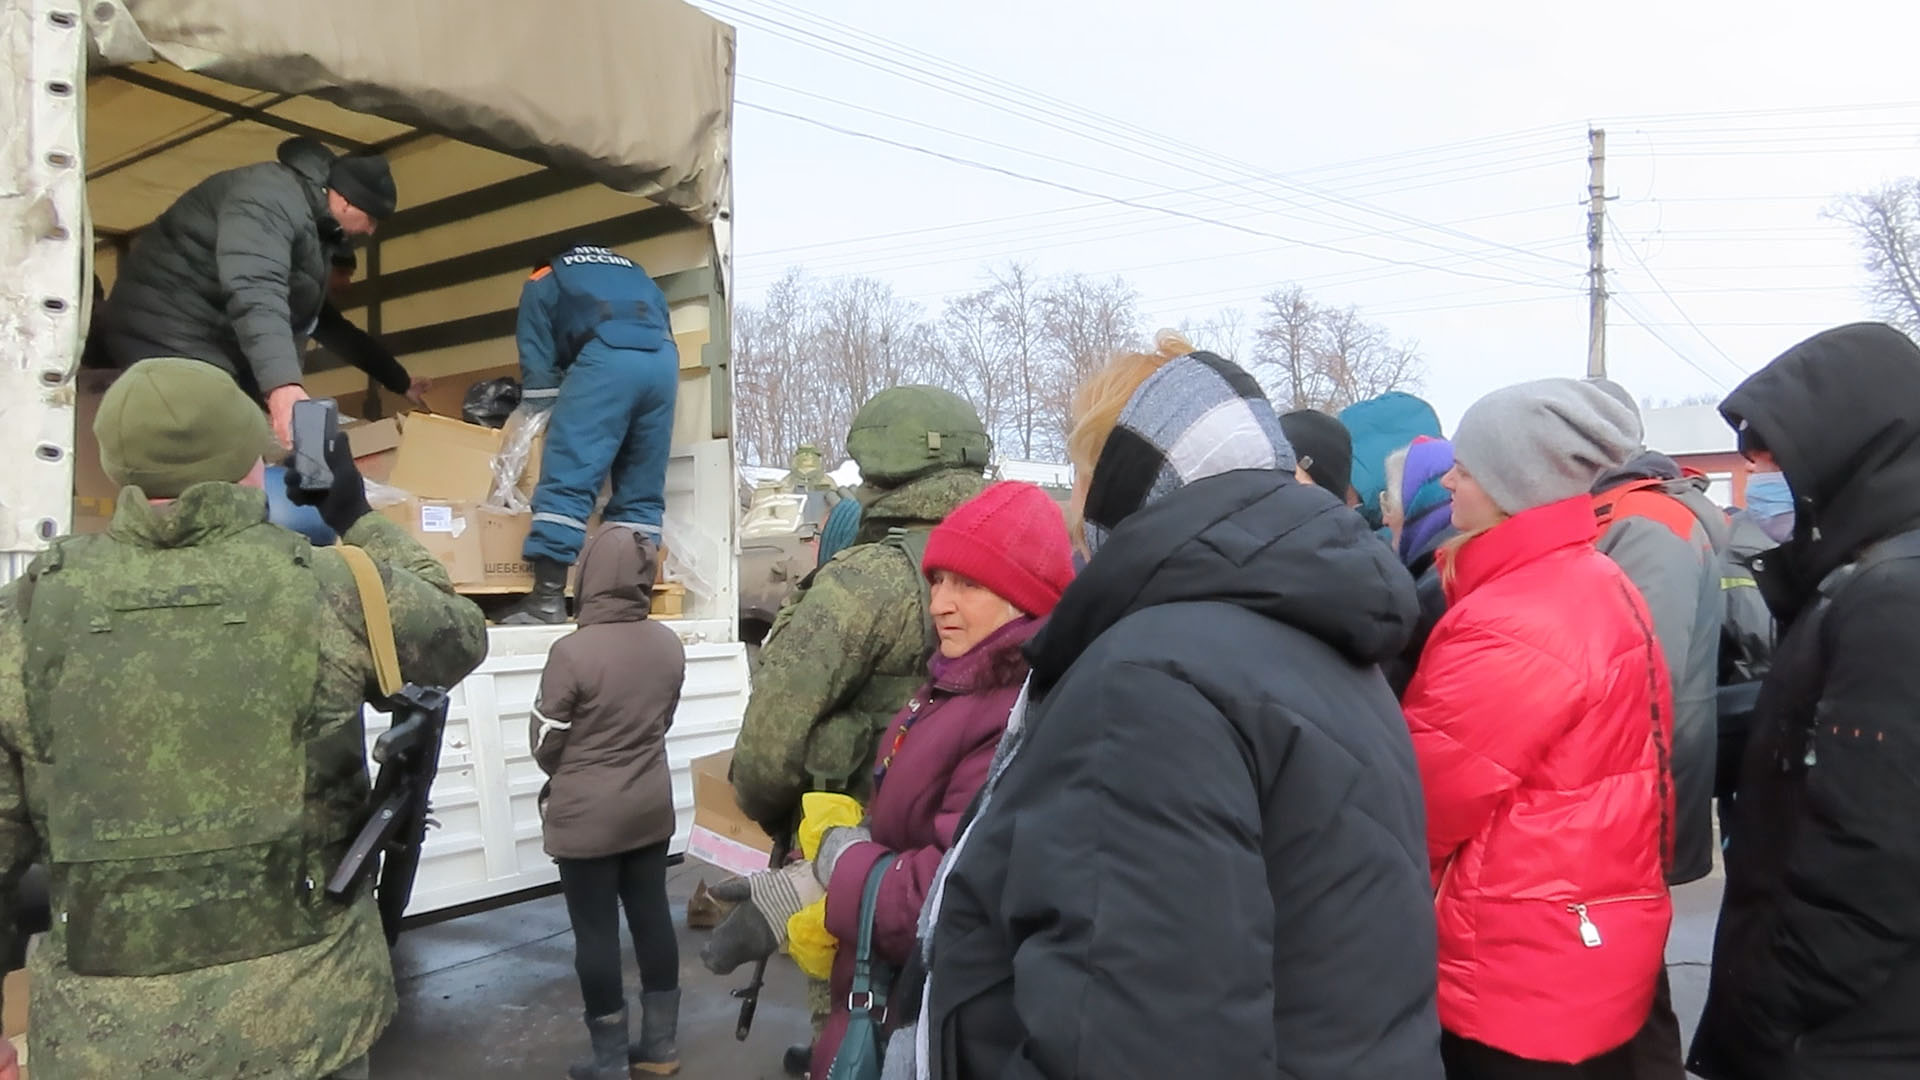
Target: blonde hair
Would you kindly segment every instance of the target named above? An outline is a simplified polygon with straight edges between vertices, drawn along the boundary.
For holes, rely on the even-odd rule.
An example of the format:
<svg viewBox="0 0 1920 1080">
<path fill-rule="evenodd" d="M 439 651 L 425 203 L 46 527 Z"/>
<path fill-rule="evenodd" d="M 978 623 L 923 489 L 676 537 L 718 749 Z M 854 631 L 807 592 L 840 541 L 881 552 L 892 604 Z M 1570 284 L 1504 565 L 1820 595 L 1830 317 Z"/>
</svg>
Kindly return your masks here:
<svg viewBox="0 0 1920 1080">
<path fill-rule="evenodd" d="M 1079 386 L 1074 395 L 1070 412 L 1072 423 L 1067 439 L 1068 456 L 1076 471 L 1089 477 L 1122 412 L 1143 383 L 1169 362 L 1196 350 L 1178 331 L 1163 329 L 1156 333 L 1153 352 L 1119 352 L 1102 368 Z"/>
</svg>

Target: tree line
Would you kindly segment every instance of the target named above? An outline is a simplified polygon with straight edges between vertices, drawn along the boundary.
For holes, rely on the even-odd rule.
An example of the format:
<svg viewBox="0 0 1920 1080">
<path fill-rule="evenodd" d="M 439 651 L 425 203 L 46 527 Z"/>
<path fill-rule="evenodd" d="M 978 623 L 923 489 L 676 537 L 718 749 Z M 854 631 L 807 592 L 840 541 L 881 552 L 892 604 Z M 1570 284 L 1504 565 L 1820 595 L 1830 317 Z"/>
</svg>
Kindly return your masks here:
<svg viewBox="0 0 1920 1080">
<path fill-rule="evenodd" d="M 888 282 L 872 277 L 813 279 L 802 269 L 789 270 L 757 304 L 737 305 L 734 315 L 735 432 L 743 462 L 783 464 L 798 444 L 813 443 L 832 461 L 844 460 L 844 438 L 857 407 L 883 388 L 917 383 L 941 386 L 964 396 L 979 412 L 1001 455 L 1018 460 L 1063 461 L 1073 390 L 1118 351 L 1147 348 L 1153 328 L 1144 323 L 1139 294 L 1124 278 L 1080 274 L 1042 275 L 1031 263 L 1011 262 L 985 271 L 980 287 L 928 307 L 899 296 Z M 1417 348 L 1352 308 L 1321 304 L 1296 285 L 1273 289 L 1252 312 L 1234 307 L 1178 326 L 1196 346 L 1235 359 L 1260 380 L 1277 408 L 1337 409 L 1393 389 L 1417 389 L 1426 366 Z"/>
</svg>

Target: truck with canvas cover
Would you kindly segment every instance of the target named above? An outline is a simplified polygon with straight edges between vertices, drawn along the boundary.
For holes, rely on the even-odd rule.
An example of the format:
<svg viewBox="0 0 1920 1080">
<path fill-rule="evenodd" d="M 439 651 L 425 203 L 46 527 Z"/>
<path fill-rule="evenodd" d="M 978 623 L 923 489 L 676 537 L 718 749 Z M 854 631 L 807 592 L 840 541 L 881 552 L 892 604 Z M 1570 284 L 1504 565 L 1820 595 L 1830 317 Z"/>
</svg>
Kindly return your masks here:
<svg viewBox="0 0 1920 1080">
<path fill-rule="evenodd" d="M 478 20 L 463 5 L 417 5 L 401 20 L 383 0 L 17 0 L 0 13 L 5 135 L 0 137 L 0 256 L 13 271 L 0 291 L 0 323 L 8 327 L 14 358 L 0 372 L 0 580 L 12 579 L 56 535 L 101 528 L 115 494 L 100 472 L 89 413 L 111 372 L 80 369 L 92 308 L 142 231 L 184 191 L 219 171 L 274 159 L 280 143 L 300 135 L 338 154 L 376 152 L 390 161 L 400 206 L 359 253 L 357 279 L 336 298 L 340 311 L 383 341 L 413 374 L 434 380 L 426 404 L 443 417 L 456 416 L 471 385 L 517 372 L 516 304 L 530 265 L 587 237 L 645 266 L 666 296 L 679 367 L 666 500 L 667 575 L 685 584 L 684 610 L 671 622 L 688 646 L 687 682 L 669 744 L 683 846 L 693 808 L 687 762 L 732 745 L 748 692 L 746 655 L 739 641 L 729 331 L 733 30 L 680 0 L 573 1 L 493 6 Z M 433 800 L 434 813 L 409 915 L 442 912 L 551 885 L 556 869 L 542 852 L 536 799 L 543 779 L 526 746 L 527 719 L 547 650 L 569 626 L 491 628 L 489 660 L 453 691 Z M 304 384 L 311 395 L 336 399 L 344 416 L 380 419 L 412 406 L 356 369 L 310 354 Z M 582 48 L 576 28 L 589 22 L 619 50 Z M 369 711 L 368 739 L 378 738 L 385 718 Z"/>
</svg>

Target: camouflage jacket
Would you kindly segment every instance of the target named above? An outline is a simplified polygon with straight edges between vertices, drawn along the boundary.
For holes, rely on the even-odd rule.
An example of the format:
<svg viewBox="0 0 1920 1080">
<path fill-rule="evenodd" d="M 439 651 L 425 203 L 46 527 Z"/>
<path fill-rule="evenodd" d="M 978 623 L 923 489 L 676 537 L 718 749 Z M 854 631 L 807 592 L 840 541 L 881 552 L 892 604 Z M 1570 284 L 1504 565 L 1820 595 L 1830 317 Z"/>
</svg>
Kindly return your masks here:
<svg viewBox="0 0 1920 1080">
<path fill-rule="evenodd" d="M 370 896 L 321 914 L 321 940 L 289 951 L 166 975 L 121 977 L 81 976 L 69 968 L 64 900 L 57 883 L 52 894 L 53 928 L 29 960 L 32 983 L 30 1058 L 35 1076 L 310 1080 L 333 1072 L 364 1056 L 394 1014 L 396 995 L 384 938 Z M 308 715 L 290 718 L 307 748 L 304 819 L 319 833 L 348 832 L 363 810 L 369 788 L 360 705 L 378 691 L 359 594 L 345 562 L 329 549 L 314 549 L 310 563 L 324 605 L 317 613 L 318 670 Z M 24 670 L 35 580 L 47 569 L 43 555 L 22 579 L 0 590 L 0 876 L 0 932 L 11 932 L 19 874 L 44 853 L 55 763 L 33 729 L 59 730 L 59 716 L 29 717 Z M 445 569 L 395 524 L 370 514 L 347 531 L 343 541 L 364 548 L 379 566 L 387 589 L 402 672 L 410 681 L 451 686 L 476 667 L 487 651 L 484 617 L 470 602 L 454 594 Z M 170 506 L 155 509 L 137 488 L 123 490 L 108 534 L 60 541 L 66 565 L 84 565 L 90 545 L 104 543 L 150 549 L 242 541 L 249 529 L 269 529 L 263 492 L 229 484 L 201 484 Z M 233 677 L 260 680 L 271 675 L 234 656 Z M 138 700 L 140 686 L 102 686 L 100 692 Z M 60 799 L 85 798 L 84 793 L 58 792 Z"/>
<path fill-rule="evenodd" d="M 985 487 L 981 475 L 967 470 L 946 470 L 878 494 L 865 506 L 857 541 L 815 572 L 781 610 L 764 644 L 732 766 L 732 784 L 741 809 L 771 831 L 789 826 L 802 793 L 817 789 L 843 790 L 864 802 L 870 790 L 877 734 L 923 680 L 928 659 L 921 586 L 905 553 L 880 543 L 892 528 L 929 529 Z"/>
</svg>

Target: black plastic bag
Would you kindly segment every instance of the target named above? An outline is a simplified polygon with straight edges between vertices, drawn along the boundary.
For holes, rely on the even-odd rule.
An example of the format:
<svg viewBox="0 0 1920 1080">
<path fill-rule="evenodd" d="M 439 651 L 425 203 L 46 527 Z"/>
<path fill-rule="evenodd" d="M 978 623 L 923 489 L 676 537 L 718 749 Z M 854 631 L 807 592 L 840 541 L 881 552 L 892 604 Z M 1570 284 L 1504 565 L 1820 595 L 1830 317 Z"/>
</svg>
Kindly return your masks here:
<svg viewBox="0 0 1920 1080">
<path fill-rule="evenodd" d="M 469 423 L 497 429 L 504 426 L 508 417 L 520 403 L 522 394 L 520 383 L 512 377 L 503 377 L 475 383 L 464 396 L 462 418 Z"/>
</svg>

